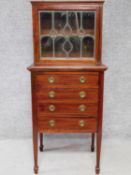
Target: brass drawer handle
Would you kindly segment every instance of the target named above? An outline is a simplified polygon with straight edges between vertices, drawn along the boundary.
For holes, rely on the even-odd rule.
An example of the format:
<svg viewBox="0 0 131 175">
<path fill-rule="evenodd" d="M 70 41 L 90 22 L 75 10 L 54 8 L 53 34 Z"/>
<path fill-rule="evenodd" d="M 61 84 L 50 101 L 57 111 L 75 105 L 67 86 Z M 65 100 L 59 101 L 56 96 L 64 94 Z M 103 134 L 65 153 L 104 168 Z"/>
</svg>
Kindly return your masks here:
<svg viewBox="0 0 131 175">
<path fill-rule="evenodd" d="M 49 105 L 49 111 L 54 112 L 56 108 L 55 105 Z"/>
<path fill-rule="evenodd" d="M 84 112 L 86 110 L 86 106 L 82 104 L 82 105 L 79 106 L 79 110 L 82 112 Z"/>
<path fill-rule="evenodd" d="M 55 82 L 55 78 L 52 76 L 48 78 L 48 82 L 52 84 Z"/>
<path fill-rule="evenodd" d="M 86 96 L 86 92 L 85 91 L 81 91 L 79 94 L 81 98 L 85 98 Z"/>
<path fill-rule="evenodd" d="M 84 127 L 85 125 L 85 121 L 84 120 L 80 120 L 79 123 L 80 127 Z"/>
<path fill-rule="evenodd" d="M 50 120 L 49 123 L 50 126 L 53 127 L 54 127 L 56 123 L 55 120 Z"/>
<path fill-rule="evenodd" d="M 85 83 L 86 82 L 86 78 L 83 76 L 81 76 L 80 79 L 80 83 Z"/>
<path fill-rule="evenodd" d="M 56 94 L 54 91 L 50 91 L 48 94 L 48 95 L 50 98 L 54 98 Z"/>
</svg>

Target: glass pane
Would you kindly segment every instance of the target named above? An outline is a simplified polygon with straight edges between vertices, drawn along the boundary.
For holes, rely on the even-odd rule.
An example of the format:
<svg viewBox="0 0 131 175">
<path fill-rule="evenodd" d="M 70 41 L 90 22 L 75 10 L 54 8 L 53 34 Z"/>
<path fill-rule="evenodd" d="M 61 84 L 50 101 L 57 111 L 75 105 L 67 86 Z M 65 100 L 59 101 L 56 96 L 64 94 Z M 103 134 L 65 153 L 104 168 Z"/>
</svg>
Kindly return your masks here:
<svg viewBox="0 0 131 175">
<path fill-rule="evenodd" d="M 41 57 L 52 57 L 53 55 L 53 39 L 50 37 L 43 37 L 41 40 Z"/>
<path fill-rule="evenodd" d="M 72 29 L 72 33 L 77 34 L 78 31 L 80 26 L 80 13 L 78 12 L 70 12 L 68 13 L 69 19 L 69 25 L 70 25 Z"/>
<path fill-rule="evenodd" d="M 49 58 L 53 59 L 57 58 L 62 59 L 72 59 L 70 58 L 77 59 L 94 59 L 95 51 L 95 21 L 95 11 L 91 12 L 90 10 L 89 12 L 83 11 L 41 11 L 40 14 L 40 40 L 41 58 Z"/>
<path fill-rule="evenodd" d="M 51 12 L 42 12 L 40 16 L 40 24 L 41 24 L 40 28 L 41 34 L 46 35 L 44 34 L 48 34 L 52 27 L 51 20 L 52 22 Z"/>
<path fill-rule="evenodd" d="M 85 57 L 93 57 L 94 55 L 94 39 L 90 37 L 85 37 L 84 39 L 83 37 L 82 48 L 82 56 Z"/>
<path fill-rule="evenodd" d="M 71 37 L 70 40 L 73 46 L 73 48 L 70 54 L 70 57 L 76 58 L 74 57 L 80 57 L 80 38 L 77 36 L 74 37 Z"/>
<path fill-rule="evenodd" d="M 94 34 L 95 22 L 95 16 L 94 12 L 84 12 L 83 15 L 83 27 L 86 31 L 87 33 Z"/>
<path fill-rule="evenodd" d="M 54 21 L 55 25 L 55 28 L 57 32 L 62 32 L 63 27 L 64 28 L 66 21 L 66 12 L 55 12 L 55 17 Z"/>
<path fill-rule="evenodd" d="M 63 45 L 65 41 L 65 38 L 63 37 L 56 37 L 55 42 L 55 57 L 62 57 L 60 58 L 66 57 L 66 55 L 63 50 Z"/>
</svg>

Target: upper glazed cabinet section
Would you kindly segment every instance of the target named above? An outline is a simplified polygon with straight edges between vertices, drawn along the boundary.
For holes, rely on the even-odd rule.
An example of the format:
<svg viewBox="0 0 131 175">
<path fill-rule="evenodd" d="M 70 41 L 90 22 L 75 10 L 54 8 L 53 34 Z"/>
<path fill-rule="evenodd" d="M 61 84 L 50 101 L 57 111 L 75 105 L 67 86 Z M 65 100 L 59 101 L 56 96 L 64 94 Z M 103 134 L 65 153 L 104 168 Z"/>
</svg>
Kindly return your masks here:
<svg viewBox="0 0 131 175">
<path fill-rule="evenodd" d="M 91 11 L 90 12 L 76 11 L 40 11 L 39 14 L 40 37 L 40 58 L 43 59 L 94 59 L 95 55 L 96 35 L 96 16 L 95 12 Z"/>
<path fill-rule="evenodd" d="M 94 3 L 75 2 L 71 3 L 71 2 L 42 2 L 37 2 L 33 3 L 33 15 L 34 37 L 35 59 L 35 63 L 42 63 L 46 60 L 64 60 L 68 61 L 72 60 L 83 61 L 99 62 L 100 44 L 100 35 L 101 31 L 100 22 L 100 4 L 95 1 L 91 1 Z"/>
</svg>

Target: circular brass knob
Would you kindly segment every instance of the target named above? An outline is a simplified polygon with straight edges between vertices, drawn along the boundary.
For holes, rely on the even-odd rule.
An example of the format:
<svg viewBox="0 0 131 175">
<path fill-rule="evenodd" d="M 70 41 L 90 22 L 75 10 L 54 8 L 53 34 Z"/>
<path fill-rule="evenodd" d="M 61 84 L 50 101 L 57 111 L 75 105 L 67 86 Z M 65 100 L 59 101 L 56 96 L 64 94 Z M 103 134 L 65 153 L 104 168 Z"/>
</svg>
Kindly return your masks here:
<svg viewBox="0 0 131 175">
<path fill-rule="evenodd" d="M 83 112 L 86 110 L 86 106 L 84 105 L 80 105 L 79 108 L 80 111 Z"/>
<path fill-rule="evenodd" d="M 56 94 L 54 91 L 50 91 L 48 94 L 48 95 L 50 98 L 54 98 Z"/>
<path fill-rule="evenodd" d="M 81 76 L 80 79 L 80 83 L 85 83 L 86 82 L 86 78 L 83 76 Z"/>
<path fill-rule="evenodd" d="M 84 127 L 85 125 L 85 121 L 84 120 L 80 120 L 79 123 L 80 127 Z"/>
<path fill-rule="evenodd" d="M 49 111 L 54 112 L 56 108 L 54 105 L 49 105 Z"/>
<path fill-rule="evenodd" d="M 50 126 L 53 127 L 54 127 L 56 123 L 55 120 L 50 120 L 49 123 Z"/>
<path fill-rule="evenodd" d="M 81 91 L 79 94 L 81 98 L 85 98 L 86 96 L 86 92 L 85 91 Z"/>
<path fill-rule="evenodd" d="M 52 84 L 53 83 L 55 82 L 55 78 L 52 76 L 48 78 L 48 82 Z"/>
</svg>

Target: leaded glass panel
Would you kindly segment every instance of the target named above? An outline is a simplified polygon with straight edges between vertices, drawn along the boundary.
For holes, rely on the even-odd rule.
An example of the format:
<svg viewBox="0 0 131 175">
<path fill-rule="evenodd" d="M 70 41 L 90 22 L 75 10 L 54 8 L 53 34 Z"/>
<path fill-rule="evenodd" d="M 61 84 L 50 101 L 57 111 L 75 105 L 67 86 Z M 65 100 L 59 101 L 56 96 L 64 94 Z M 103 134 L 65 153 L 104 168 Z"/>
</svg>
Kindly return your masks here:
<svg viewBox="0 0 131 175">
<path fill-rule="evenodd" d="M 61 59 L 72 59 L 70 58 L 77 59 L 94 59 L 95 51 L 95 39 L 96 31 L 95 22 L 96 24 L 95 16 L 95 12 L 78 11 L 40 11 L 39 13 L 40 25 L 40 53 L 41 59 L 56 59 L 54 58 Z"/>
</svg>

